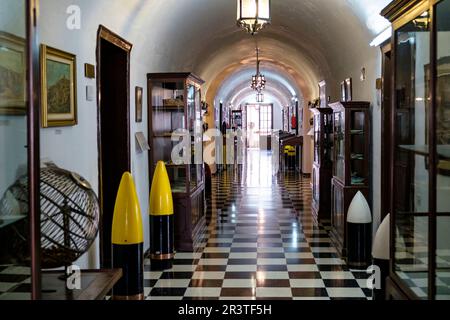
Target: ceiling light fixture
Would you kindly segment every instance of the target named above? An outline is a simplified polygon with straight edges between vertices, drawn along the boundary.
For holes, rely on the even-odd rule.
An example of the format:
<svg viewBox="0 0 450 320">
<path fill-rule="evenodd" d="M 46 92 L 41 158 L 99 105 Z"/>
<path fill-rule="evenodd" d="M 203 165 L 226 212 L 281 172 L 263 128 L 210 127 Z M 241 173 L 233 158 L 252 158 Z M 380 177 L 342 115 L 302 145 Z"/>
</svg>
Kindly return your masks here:
<svg viewBox="0 0 450 320">
<path fill-rule="evenodd" d="M 265 89 L 266 80 L 264 74 L 263 76 L 260 72 L 259 50 L 259 48 L 258 47 L 256 50 L 256 62 L 257 64 L 256 73 L 253 77 L 252 75 L 251 88 L 254 90 L 259 92 Z"/>
<path fill-rule="evenodd" d="M 256 34 L 267 25 L 271 23 L 270 6 L 270 0 L 237 0 L 237 25 L 245 30 L 252 35 Z"/>
<path fill-rule="evenodd" d="M 264 94 L 262 92 L 258 92 L 256 95 L 256 102 L 259 103 L 263 103 L 264 101 Z"/>
</svg>

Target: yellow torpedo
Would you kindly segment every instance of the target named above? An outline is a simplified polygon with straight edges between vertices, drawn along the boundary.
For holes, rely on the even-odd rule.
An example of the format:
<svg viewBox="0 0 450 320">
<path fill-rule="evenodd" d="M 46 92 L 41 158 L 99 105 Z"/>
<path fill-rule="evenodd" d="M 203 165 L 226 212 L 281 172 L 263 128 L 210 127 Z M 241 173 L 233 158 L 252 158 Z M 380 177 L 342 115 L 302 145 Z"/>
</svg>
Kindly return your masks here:
<svg viewBox="0 0 450 320">
<path fill-rule="evenodd" d="M 150 198 L 150 215 L 159 216 L 167 215 L 171 215 L 174 213 L 173 206 L 172 192 L 168 175 L 164 162 L 160 161 L 157 164 L 154 174 L 151 187 Z"/>
<path fill-rule="evenodd" d="M 130 173 L 126 172 L 122 177 L 117 195 L 114 211 L 112 230 L 112 243 L 122 245 L 143 243 L 143 226 L 140 207 L 133 179 Z"/>
</svg>

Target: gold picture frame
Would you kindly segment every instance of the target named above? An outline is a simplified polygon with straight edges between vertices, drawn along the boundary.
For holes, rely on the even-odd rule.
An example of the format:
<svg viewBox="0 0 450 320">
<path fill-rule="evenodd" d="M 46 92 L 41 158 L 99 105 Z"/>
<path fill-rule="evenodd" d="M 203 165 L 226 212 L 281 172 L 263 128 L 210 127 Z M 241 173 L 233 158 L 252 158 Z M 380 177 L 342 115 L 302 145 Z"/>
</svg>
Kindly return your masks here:
<svg viewBox="0 0 450 320">
<path fill-rule="evenodd" d="M 77 125 L 77 101 L 76 97 L 77 93 L 76 80 L 76 56 L 73 54 L 41 44 L 41 100 L 41 119 L 43 128 L 51 127 L 72 126 Z"/>
<path fill-rule="evenodd" d="M 0 115 L 13 115 L 17 116 L 26 115 L 26 50 L 25 39 L 6 32 L 0 31 Z"/>
</svg>

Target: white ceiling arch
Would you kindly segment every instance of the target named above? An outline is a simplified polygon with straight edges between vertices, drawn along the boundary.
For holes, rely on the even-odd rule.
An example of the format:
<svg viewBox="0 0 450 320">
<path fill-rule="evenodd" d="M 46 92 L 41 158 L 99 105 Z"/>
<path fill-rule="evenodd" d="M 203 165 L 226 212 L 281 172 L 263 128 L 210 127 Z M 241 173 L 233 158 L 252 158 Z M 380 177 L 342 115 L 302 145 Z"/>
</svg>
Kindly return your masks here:
<svg viewBox="0 0 450 320">
<path fill-rule="evenodd" d="M 170 72 L 193 71 L 206 80 L 205 92 L 210 98 L 215 96 L 222 82 L 226 77 L 253 62 L 255 44 L 253 38 L 236 26 L 236 0 L 230 0 L 95 0 L 77 0 L 76 4 L 80 6 L 82 15 L 82 28 L 96 26 L 100 23 L 107 26 L 113 24 L 113 31 L 127 39 L 133 39 L 133 57 L 145 67 L 145 72 Z M 258 45 L 263 51 L 261 59 L 276 66 L 292 77 L 305 99 L 315 98 L 318 94 L 317 82 L 325 78 L 340 82 L 342 66 L 351 66 L 373 57 L 375 49 L 370 49 L 368 45 L 377 32 L 383 27 L 385 22 L 378 13 L 390 0 L 272 0 L 272 24 L 258 35 Z M 53 12 L 51 22 L 65 26 L 67 6 L 74 0 L 42 0 L 42 7 Z M 55 28 L 51 33 L 53 39 L 64 35 L 67 30 Z M 89 32 L 90 46 L 95 46 L 96 28 Z M 51 24 L 45 24 L 42 28 L 52 28 Z M 333 90 L 339 91 L 334 85 Z"/>
</svg>

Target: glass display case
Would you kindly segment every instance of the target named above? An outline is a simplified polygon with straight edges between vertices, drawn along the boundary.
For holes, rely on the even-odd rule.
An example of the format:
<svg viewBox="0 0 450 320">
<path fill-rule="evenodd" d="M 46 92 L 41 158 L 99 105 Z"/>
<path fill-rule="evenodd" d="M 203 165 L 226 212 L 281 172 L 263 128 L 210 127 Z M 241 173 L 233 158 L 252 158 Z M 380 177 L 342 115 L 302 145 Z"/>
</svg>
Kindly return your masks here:
<svg viewBox="0 0 450 320">
<path fill-rule="evenodd" d="M 243 114 L 242 110 L 233 110 L 232 113 L 232 129 L 234 130 L 239 129 L 243 129 Z"/>
<path fill-rule="evenodd" d="M 369 165 L 370 121 L 370 102 L 351 101 L 353 102 L 338 102 L 329 105 L 333 112 L 333 172 L 331 198 L 331 221 L 332 227 L 331 234 L 331 238 L 343 257 L 346 257 L 346 217 L 349 205 L 356 194 L 359 190 L 369 201 Z"/>
<path fill-rule="evenodd" d="M 158 161 L 165 161 L 174 199 L 175 221 L 175 245 L 177 250 L 192 250 L 195 235 L 202 223 L 204 216 L 204 175 L 203 152 L 203 132 L 202 121 L 201 86 L 204 81 L 190 73 L 160 73 L 156 74 L 148 74 L 149 100 L 149 139 L 150 144 L 149 159 L 150 176 L 151 178 Z"/>
<path fill-rule="evenodd" d="M 315 218 L 320 220 L 325 219 L 330 219 L 331 207 L 331 190 L 332 168 L 333 158 L 332 160 L 333 132 L 333 110 L 330 108 L 310 108 L 313 115 L 314 122 L 313 127 L 314 134 L 313 138 L 314 142 L 313 168 L 312 181 L 312 212 Z"/>
<path fill-rule="evenodd" d="M 37 63 L 39 54 L 36 33 L 36 17 L 32 12 L 36 9 L 34 1 L 24 0 L 0 2 L 0 12 L 11 12 L 15 14 L 2 14 L 2 20 L 0 24 L 0 67 L 1 71 L 0 92 L 0 280 L 0 300 L 28 300 L 41 298 L 40 238 L 39 159 L 38 86 L 32 84 L 38 79 L 39 67 Z"/>
<path fill-rule="evenodd" d="M 390 127 L 393 132 L 390 153 L 392 177 L 388 192 L 392 194 L 390 206 L 391 216 L 391 269 L 387 284 L 388 298 L 429 299 L 450 299 L 450 239 L 449 235 L 450 225 L 450 127 L 449 122 L 450 116 L 450 0 L 440 1 L 395 1 L 383 10 L 382 14 L 393 23 L 392 45 L 394 60 L 394 78 L 393 109 L 390 121 Z"/>
</svg>

